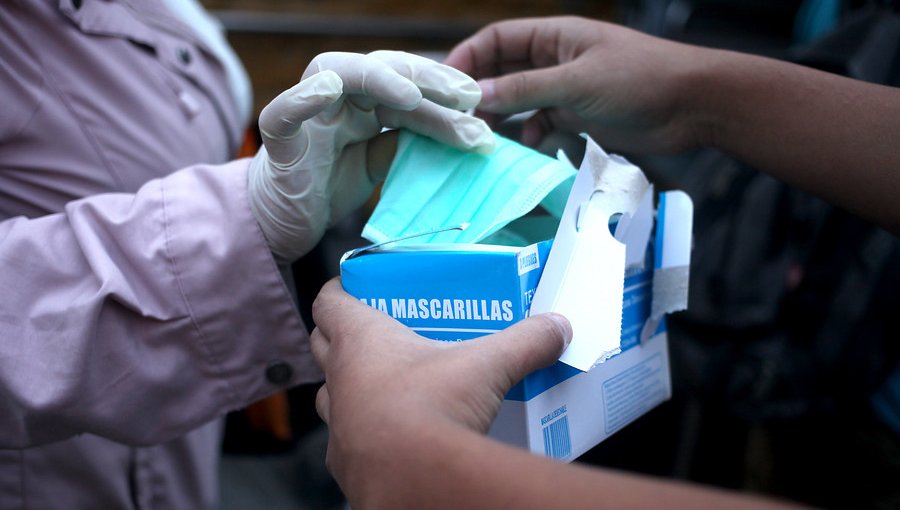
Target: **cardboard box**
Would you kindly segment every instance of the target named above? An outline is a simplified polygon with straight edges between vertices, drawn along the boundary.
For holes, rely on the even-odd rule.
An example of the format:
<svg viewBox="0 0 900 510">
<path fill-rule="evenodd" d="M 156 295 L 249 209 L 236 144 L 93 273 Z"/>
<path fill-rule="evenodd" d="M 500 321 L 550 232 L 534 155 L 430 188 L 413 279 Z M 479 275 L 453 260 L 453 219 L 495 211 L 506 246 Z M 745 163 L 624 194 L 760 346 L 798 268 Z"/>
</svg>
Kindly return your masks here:
<svg viewBox="0 0 900 510">
<path fill-rule="evenodd" d="M 652 188 L 637 168 L 622 159 L 607 155 L 589 141 L 589 151 L 575 181 L 555 239 L 522 248 L 473 244 L 457 245 L 380 245 L 347 253 L 341 261 L 342 285 L 350 294 L 396 318 L 423 336 L 444 341 L 460 341 L 499 331 L 534 312 L 559 311 L 573 323 L 574 341 L 556 364 L 529 375 L 508 393 L 489 435 L 553 458 L 572 460 L 669 397 L 671 392 L 664 314 L 686 306 L 692 208 L 689 197 L 679 191 L 660 194 L 655 222 Z"/>
<path fill-rule="evenodd" d="M 376 250 L 343 260 L 341 266 L 342 282 L 345 290 L 365 303 L 390 315 L 424 336 L 435 339 L 453 341 L 466 340 L 501 330 L 526 317 L 551 245 L 550 240 L 523 248 L 466 244 L 436 245 L 411 245 L 385 250 Z"/>
</svg>

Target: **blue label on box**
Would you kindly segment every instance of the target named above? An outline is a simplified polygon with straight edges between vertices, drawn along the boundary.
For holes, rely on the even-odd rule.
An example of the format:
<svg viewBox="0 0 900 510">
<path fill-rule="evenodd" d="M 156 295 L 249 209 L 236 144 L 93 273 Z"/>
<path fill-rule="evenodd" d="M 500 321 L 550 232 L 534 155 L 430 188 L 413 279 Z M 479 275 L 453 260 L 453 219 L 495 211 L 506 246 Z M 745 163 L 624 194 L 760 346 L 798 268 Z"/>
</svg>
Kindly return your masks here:
<svg viewBox="0 0 900 510">
<path fill-rule="evenodd" d="M 341 265 L 342 282 L 345 290 L 365 303 L 390 315 L 425 337 L 442 340 L 464 340 L 499 331 L 526 317 L 551 245 L 550 240 L 523 248 L 464 245 L 407 247 L 390 250 L 367 252 L 344 261 Z"/>
</svg>

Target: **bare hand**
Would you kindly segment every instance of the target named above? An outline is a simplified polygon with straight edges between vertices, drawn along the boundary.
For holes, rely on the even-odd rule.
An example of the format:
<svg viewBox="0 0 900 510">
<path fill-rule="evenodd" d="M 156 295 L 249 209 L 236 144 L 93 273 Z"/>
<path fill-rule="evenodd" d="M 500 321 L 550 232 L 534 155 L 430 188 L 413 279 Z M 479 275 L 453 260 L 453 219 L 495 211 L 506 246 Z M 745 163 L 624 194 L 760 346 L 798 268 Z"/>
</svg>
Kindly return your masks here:
<svg viewBox="0 0 900 510">
<path fill-rule="evenodd" d="M 317 411 L 330 427 L 327 465 L 346 492 L 356 493 L 358 484 L 375 483 L 382 477 L 392 476 L 387 467 L 398 458 L 397 449 L 403 450 L 407 435 L 425 433 L 449 426 L 483 433 L 487 431 L 508 389 L 527 374 L 556 360 L 571 337 L 571 328 L 563 316 L 551 314 L 532 317 L 496 334 L 458 343 L 443 342 L 425 339 L 383 313 L 363 304 L 342 290 L 339 279 L 333 279 L 324 286 L 313 306 L 314 320 L 318 327 L 310 336 L 313 353 L 326 375 L 326 382 L 317 396 Z"/>
<path fill-rule="evenodd" d="M 686 99 L 691 96 L 688 70 L 711 51 L 658 39 L 621 26 L 577 17 L 552 18 L 503 21 L 489 25 L 454 48 L 444 62 L 480 80 L 482 98 L 479 111 L 503 115 L 534 110 L 539 112 L 523 125 L 522 142 L 534 146 L 549 133 L 558 130 L 575 133 L 587 132 L 604 147 L 619 151 L 652 152 L 673 152 L 696 145 L 701 139 L 699 123 Z"/>
</svg>

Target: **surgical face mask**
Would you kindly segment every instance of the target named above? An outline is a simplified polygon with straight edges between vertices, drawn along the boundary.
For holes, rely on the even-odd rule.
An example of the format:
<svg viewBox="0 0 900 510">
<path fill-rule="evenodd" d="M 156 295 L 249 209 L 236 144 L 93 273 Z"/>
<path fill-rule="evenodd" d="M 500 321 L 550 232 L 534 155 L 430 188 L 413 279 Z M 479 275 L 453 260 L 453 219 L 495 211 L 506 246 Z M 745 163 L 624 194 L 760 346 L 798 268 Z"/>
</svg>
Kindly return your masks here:
<svg viewBox="0 0 900 510">
<path fill-rule="evenodd" d="M 467 225 L 464 230 L 453 230 L 415 237 L 405 242 L 411 243 L 474 243 L 484 239 L 533 209 L 544 200 L 548 210 L 557 214 L 561 211 L 577 170 L 568 162 L 554 159 L 508 139 L 497 136 L 497 148 L 490 156 L 461 151 L 407 131 L 401 131 L 399 138 L 397 152 L 383 188 L 380 200 L 361 235 L 374 243 L 382 243 L 418 234 Z"/>
</svg>

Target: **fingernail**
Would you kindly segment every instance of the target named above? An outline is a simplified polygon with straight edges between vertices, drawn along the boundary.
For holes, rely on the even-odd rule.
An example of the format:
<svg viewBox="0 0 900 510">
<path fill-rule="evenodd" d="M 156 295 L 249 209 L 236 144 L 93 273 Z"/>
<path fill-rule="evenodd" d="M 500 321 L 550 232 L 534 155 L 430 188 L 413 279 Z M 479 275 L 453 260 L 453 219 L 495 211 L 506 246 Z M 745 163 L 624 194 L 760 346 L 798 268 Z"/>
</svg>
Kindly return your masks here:
<svg viewBox="0 0 900 510">
<path fill-rule="evenodd" d="M 481 89 L 481 102 L 478 104 L 482 107 L 488 107 L 493 106 L 496 101 L 496 93 L 495 82 L 492 78 L 478 81 L 478 84 Z"/>
<path fill-rule="evenodd" d="M 557 325 L 564 338 L 564 351 L 570 345 L 573 335 L 571 324 L 566 317 L 560 314 L 551 312 L 546 314 L 547 317 L 554 321 Z"/>
</svg>

